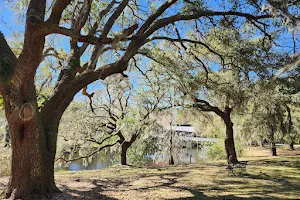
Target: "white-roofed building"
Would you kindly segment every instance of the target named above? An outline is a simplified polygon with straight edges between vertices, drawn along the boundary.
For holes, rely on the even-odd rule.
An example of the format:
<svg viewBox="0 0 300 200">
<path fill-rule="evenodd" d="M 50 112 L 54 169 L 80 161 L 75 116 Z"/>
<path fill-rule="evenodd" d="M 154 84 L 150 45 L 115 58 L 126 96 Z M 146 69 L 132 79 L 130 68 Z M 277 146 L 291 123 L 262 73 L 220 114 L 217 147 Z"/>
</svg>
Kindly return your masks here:
<svg viewBox="0 0 300 200">
<path fill-rule="evenodd" d="M 202 142 L 218 142 L 219 140 L 219 138 L 210 138 L 198 137 L 196 136 L 196 132 L 192 125 L 188 124 L 183 124 L 185 125 L 179 125 L 175 126 L 163 127 L 167 130 L 173 131 L 176 132 L 183 141 L 187 141 Z"/>
</svg>

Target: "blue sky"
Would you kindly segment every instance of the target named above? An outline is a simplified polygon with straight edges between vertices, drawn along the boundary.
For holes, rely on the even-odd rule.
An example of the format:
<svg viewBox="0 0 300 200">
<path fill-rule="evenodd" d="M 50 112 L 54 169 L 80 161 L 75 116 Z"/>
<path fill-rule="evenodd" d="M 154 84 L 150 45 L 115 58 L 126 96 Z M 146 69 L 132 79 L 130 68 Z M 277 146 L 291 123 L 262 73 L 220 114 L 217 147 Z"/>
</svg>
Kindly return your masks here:
<svg viewBox="0 0 300 200">
<path fill-rule="evenodd" d="M 5 36 L 8 40 L 9 40 L 13 31 L 17 31 L 22 33 L 24 30 L 24 24 L 17 22 L 16 17 L 16 13 L 13 12 L 7 7 L 12 4 L 10 4 L 2 0 L 1 2 L 0 0 L 0 30 Z M 281 44 L 286 46 L 290 46 L 292 45 L 292 41 L 290 39 L 290 33 L 286 31 L 280 35 L 281 40 Z M 215 9 L 220 9 L 220 7 L 226 8 L 226 4 L 221 4 L 222 0 L 219 0 L 215 1 L 208 1 L 211 7 Z M 58 45 L 68 51 L 69 47 L 69 45 L 68 38 L 64 37 L 60 37 L 62 38 L 59 43 L 61 43 Z M 94 91 L 99 89 L 99 84 L 91 84 L 89 87 L 89 91 Z M 183 35 L 185 34 L 187 29 L 182 29 L 182 25 L 178 25 L 178 28 L 181 29 L 181 34 Z M 146 63 L 150 61 L 146 59 L 143 64 L 148 64 Z M 75 98 L 79 98 L 82 95 L 78 94 Z M 170 12 L 174 12 L 172 10 L 177 8 L 172 7 Z M 285 47 L 281 50 L 287 50 L 288 47 Z M 164 2 L 162 1 L 152 1 L 155 2 Z"/>
<path fill-rule="evenodd" d="M 6 7 L 8 6 L 4 4 L 6 3 L 0 2 L 0 31 L 7 37 L 5 38 L 9 38 L 10 34 L 15 30 L 12 29 L 18 27 L 16 28 L 20 31 L 24 31 L 24 26 L 20 25 L 16 24 L 18 23 L 13 23 L 13 18 L 14 18 L 13 14 L 11 10 Z M 12 24 L 14 25 L 12 27 Z"/>
</svg>

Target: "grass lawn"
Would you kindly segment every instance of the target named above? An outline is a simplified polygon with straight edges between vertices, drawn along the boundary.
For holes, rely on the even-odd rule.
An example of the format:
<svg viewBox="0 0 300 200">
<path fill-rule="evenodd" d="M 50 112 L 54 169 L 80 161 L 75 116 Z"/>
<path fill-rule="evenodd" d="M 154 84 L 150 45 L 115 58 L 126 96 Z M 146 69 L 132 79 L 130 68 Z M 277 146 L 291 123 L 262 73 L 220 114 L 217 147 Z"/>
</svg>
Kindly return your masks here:
<svg viewBox="0 0 300 200">
<path fill-rule="evenodd" d="M 60 172 L 56 173 L 56 180 L 58 187 L 64 192 L 59 194 L 54 195 L 51 199 L 126 199 L 130 200 L 157 199 L 206 199 L 210 200 L 225 199 L 300 199 L 300 150 L 296 151 L 278 150 L 279 157 L 265 157 L 269 154 L 268 150 L 260 148 L 252 148 L 246 152 L 246 158 L 241 158 L 241 160 L 250 160 L 246 171 L 240 171 L 236 170 L 235 174 L 229 173 L 226 169 L 225 161 L 211 162 L 197 164 L 170 166 L 155 168 L 142 167 L 144 168 L 115 166 L 103 170 L 72 172 Z M 8 177 L 0 178 L 0 190 L 3 190 L 7 183 Z"/>
</svg>

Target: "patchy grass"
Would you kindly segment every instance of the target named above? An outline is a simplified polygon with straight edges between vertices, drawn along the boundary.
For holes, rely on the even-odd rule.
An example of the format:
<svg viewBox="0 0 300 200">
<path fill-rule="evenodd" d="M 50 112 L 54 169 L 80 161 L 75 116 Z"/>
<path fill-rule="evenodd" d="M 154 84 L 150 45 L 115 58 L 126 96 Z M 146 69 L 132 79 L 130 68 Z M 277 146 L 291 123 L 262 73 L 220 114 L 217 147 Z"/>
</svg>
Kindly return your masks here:
<svg viewBox="0 0 300 200">
<path fill-rule="evenodd" d="M 250 160 L 246 170 L 239 173 L 232 174 L 228 172 L 224 161 L 197 164 L 187 165 L 167 166 L 158 168 L 146 167 L 139 168 L 135 167 L 130 167 L 114 166 L 103 170 L 70 172 L 60 172 L 56 173 L 56 181 L 58 186 L 64 193 L 54 195 L 51 199 L 126 199 L 130 200 L 151 199 L 204 199 L 202 200 L 233 199 L 300 199 L 300 160 L 299 151 L 288 152 L 289 156 L 282 156 L 288 151 L 284 150 L 277 153 L 281 156 L 275 157 L 267 157 L 265 149 L 254 148 L 248 151 L 251 155 L 245 159 Z M 7 177 L 0 179 L 0 191 L 7 183 Z"/>
<path fill-rule="evenodd" d="M 261 147 L 247 147 L 244 154 L 245 158 L 253 160 L 259 159 L 270 158 L 271 154 L 271 150 L 267 148 Z M 295 149 L 296 150 L 292 151 L 286 148 L 286 146 L 282 146 L 279 148 L 277 148 L 277 152 L 278 156 L 295 156 L 299 155 L 300 157 L 300 145 L 295 145 Z M 275 156 L 274 158 L 276 158 Z"/>
</svg>

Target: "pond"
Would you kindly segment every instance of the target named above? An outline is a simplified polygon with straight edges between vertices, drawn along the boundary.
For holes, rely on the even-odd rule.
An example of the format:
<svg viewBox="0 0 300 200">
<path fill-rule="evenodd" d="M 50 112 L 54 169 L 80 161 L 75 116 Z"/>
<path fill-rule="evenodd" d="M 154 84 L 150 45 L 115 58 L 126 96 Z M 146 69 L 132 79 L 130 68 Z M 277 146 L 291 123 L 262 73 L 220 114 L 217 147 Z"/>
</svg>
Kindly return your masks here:
<svg viewBox="0 0 300 200">
<path fill-rule="evenodd" d="M 81 171 L 79 170 L 97 170 L 101 169 L 106 168 L 115 164 L 118 164 L 118 162 L 114 157 L 119 155 L 100 154 L 96 154 L 87 162 L 83 160 L 82 159 L 70 162 L 67 166 L 64 166 L 56 167 L 56 170 Z M 206 158 L 206 154 L 207 150 L 208 149 L 204 148 L 200 150 L 194 149 L 184 149 L 175 155 L 174 154 L 175 163 L 178 164 L 190 164 L 197 163 Z M 154 156 L 152 155 L 147 156 L 147 157 L 152 158 L 153 162 L 148 165 L 165 165 L 169 162 L 167 162 L 169 155 L 163 154 L 165 155 L 159 154 Z"/>
<path fill-rule="evenodd" d="M 113 161 L 113 156 L 105 153 L 99 153 L 101 154 L 96 154 L 92 157 L 88 159 L 80 159 L 70 162 L 66 165 L 58 166 L 56 166 L 56 170 L 78 171 L 83 170 L 94 170 L 106 168 L 114 164 L 116 164 L 116 161 Z M 75 154 L 72 158 L 77 158 L 79 154 Z M 65 155 L 65 159 L 69 159 L 69 157 Z"/>
</svg>

